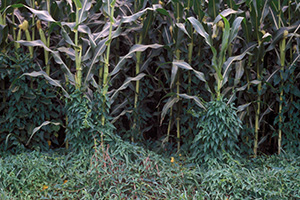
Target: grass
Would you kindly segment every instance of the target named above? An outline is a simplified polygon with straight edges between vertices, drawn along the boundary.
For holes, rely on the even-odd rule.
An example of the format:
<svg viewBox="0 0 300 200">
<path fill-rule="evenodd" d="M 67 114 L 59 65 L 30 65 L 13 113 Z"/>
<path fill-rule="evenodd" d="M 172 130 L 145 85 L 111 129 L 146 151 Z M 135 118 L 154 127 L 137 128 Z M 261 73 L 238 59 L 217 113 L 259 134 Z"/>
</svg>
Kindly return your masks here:
<svg viewBox="0 0 300 200">
<path fill-rule="evenodd" d="M 122 145 L 103 145 L 88 151 L 84 149 L 67 152 L 63 149 L 53 150 L 49 152 L 31 151 L 25 151 L 15 154 L 2 152 L 0 160 L 0 199 L 300 199 L 300 158 L 287 158 L 275 156 L 236 160 L 226 154 L 226 162 L 220 163 L 214 160 L 200 166 L 189 162 L 187 158 L 181 156 L 165 157 L 123 141 Z"/>
</svg>

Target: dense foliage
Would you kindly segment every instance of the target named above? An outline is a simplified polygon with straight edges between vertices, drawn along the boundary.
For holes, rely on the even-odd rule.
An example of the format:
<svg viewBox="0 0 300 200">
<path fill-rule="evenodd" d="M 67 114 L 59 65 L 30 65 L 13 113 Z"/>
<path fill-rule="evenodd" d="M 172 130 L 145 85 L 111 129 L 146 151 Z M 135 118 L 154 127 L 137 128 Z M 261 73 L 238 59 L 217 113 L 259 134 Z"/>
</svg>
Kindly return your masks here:
<svg viewBox="0 0 300 200">
<path fill-rule="evenodd" d="M 279 0 L 209 0 L 172 0 L 168 1 L 148 0 L 127 1 L 105 0 L 0 0 L 0 146 L 1 154 L 6 154 L 0 161 L 0 195 L 4 198 L 18 198 L 23 195 L 27 198 L 60 198 L 66 195 L 71 198 L 77 195 L 83 198 L 96 198 L 108 196 L 114 198 L 132 197 L 177 198 L 189 199 L 193 196 L 197 199 L 252 198 L 278 199 L 299 198 L 299 171 L 298 158 L 300 151 L 300 92 L 299 87 L 300 69 L 300 3 L 296 0 L 287 1 Z M 260 164 L 260 155 L 277 153 L 278 157 L 265 158 Z M 56 151 L 67 153 L 61 157 Z M 284 160 L 286 155 L 291 155 L 290 160 Z M 26 150 L 35 150 L 29 154 Z"/>
<path fill-rule="evenodd" d="M 238 154 L 239 150 L 237 145 L 238 141 L 239 131 L 241 127 L 241 122 L 237 115 L 233 105 L 228 105 L 222 100 L 218 101 L 212 101 L 208 103 L 206 111 L 200 114 L 199 118 L 198 127 L 200 131 L 195 137 L 193 144 L 193 158 L 199 162 L 203 161 L 207 162 L 212 158 L 214 158 L 222 160 L 225 151 L 233 155 Z"/>
<path fill-rule="evenodd" d="M 254 157 L 259 153 L 299 152 L 299 115 L 299 58 L 299 3 L 295 1 L 191 1 L 128 1 L 124 2 L 112 1 L 93 1 L 89 0 L 59 1 L 44 0 L 34 1 L 14 1 L 4 0 L 1 5 L 0 26 L 2 51 L 8 58 L 14 49 L 24 49 L 41 68 L 34 71 L 23 69 L 27 76 L 42 76 L 48 83 L 60 88 L 55 95 L 65 99 L 64 108 L 71 113 L 78 109 L 81 116 L 73 116 L 67 112 L 64 117 L 60 117 L 60 135 L 67 133 L 67 138 L 74 138 L 69 130 L 74 130 L 73 123 L 82 124 L 84 119 L 92 110 L 99 113 L 99 127 L 110 121 L 98 110 L 91 107 L 94 98 L 92 93 L 99 93 L 103 96 L 100 110 L 107 112 L 118 132 L 124 139 L 143 144 L 154 149 L 175 150 L 188 153 L 195 137 L 198 133 L 197 120 L 191 113 L 206 111 L 206 103 L 224 98 L 228 99 L 227 104 L 235 103 L 239 117 L 243 124 L 238 144 L 243 153 L 252 154 L 249 147 L 253 149 Z M 10 78 L 1 79 L 2 102 L 8 101 L 7 89 L 12 87 Z M 50 122 L 57 122 L 51 118 L 43 120 Z M 75 91 L 80 91 L 77 96 L 71 94 Z M 28 130 L 29 134 L 37 124 Z M 78 103 L 80 98 L 86 102 Z M 1 139 L 11 132 L 6 132 Z M 72 118 L 69 124 L 68 116 Z M 221 135 L 216 138 L 221 140 Z"/>
<path fill-rule="evenodd" d="M 228 157 L 226 163 L 220 163 L 216 160 L 211 159 L 206 167 L 188 164 L 178 156 L 171 162 L 151 152 L 146 151 L 139 147 L 123 142 L 122 147 L 127 146 L 127 149 L 118 150 L 113 146 L 103 146 L 91 152 L 85 151 L 71 152 L 67 154 L 59 151 L 55 152 L 41 153 L 36 151 L 30 152 L 21 152 L 16 155 L 7 155 L 0 159 L 0 164 L 3 168 L 0 172 L 0 199 L 63 199 L 67 198 L 84 199 L 137 199 L 234 199 L 300 199 L 299 157 L 295 158 L 274 157 L 254 159 L 241 162 Z M 129 156 L 135 155 L 134 160 Z M 128 149 L 134 150 L 128 153 Z"/>
<path fill-rule="evenodd" d="M 45 79 L 28 77 L 23 75 L 26 72 L 31 72 L 38 69 L 38 68 L 29 57 L 21 53 L 16 52 L 11 55 L 6 55 L 0 52 L 1 68 L 1 75 L 0 79 L 5 82 L 5 89 L 2 94 L 3 102 L 1 105 L 1 118 L 0 124 L 1 128 L 0 133 L 0 150 L 5 150 L 12 149 L 20 144 L 30 148 L 49 149 L 52 143 L 58 147 L 59 145 L 59 128 L 58 124 L 62 124 L 63 113 L 64 107 L 58 96 L 56 91 L 47 83 Z M 55 121 L 57 124 L 47 126 L 36 135 L 34 135 L 34 128 L 39 126 L 46 121 Z"/>
</svg>

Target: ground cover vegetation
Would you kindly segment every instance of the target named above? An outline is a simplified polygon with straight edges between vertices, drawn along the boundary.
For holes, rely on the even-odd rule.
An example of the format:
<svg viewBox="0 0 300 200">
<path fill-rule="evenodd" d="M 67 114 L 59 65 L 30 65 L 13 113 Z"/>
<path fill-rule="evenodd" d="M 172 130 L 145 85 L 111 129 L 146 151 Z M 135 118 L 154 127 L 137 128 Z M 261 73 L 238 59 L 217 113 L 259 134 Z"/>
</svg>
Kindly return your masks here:
<svg viewBox="0 0 300 200">
<path fill-rule="evenodd" d="M 140 0 L 136 1 L 52 0 L 0 0 L 0 96 L 1 100 L 0 113 L 0 199 L 73 198 L 92 199 L 107 198 L 118 199 L 135 198 L 156 199 L 160 198 L 191 199 L 300 199 L 299 157 L 300 153 L 300 92 L 299 88 L 300 44 L 300 1 L 270 0 L 266 1 L 254 0 L 198 1 L 194 0 L 154 1 Z"/>
</svg>

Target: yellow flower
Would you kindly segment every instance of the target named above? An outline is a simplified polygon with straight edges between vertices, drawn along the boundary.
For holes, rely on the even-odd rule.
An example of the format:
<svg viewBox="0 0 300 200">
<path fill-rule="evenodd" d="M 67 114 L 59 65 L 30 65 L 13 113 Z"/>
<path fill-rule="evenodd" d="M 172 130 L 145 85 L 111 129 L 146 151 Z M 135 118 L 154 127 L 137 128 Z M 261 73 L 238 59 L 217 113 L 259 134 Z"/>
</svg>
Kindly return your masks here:
<svg viewBox="0 0 300 200">
<path fill-rule="evenodd" d="M 47 140 L 47 142 L 50 148 L 51 144 L 51 141 L 49 140 Z"/>
<path fill-rule="evenodd" d="M 48 189 L 48 186 L 46 185 L 44 185 L 42 190 L 44 190 Z"/>
<path fill-rule="evenodd" d="M 63 183 L 64 184 L 68 182 L 68 180 L 64 180 Z"/>
<path fill-rule="evenodd" d="M 175 160 L 174 157 L 171 157 L 171 162 L 172 164 Z"/>
</svg>

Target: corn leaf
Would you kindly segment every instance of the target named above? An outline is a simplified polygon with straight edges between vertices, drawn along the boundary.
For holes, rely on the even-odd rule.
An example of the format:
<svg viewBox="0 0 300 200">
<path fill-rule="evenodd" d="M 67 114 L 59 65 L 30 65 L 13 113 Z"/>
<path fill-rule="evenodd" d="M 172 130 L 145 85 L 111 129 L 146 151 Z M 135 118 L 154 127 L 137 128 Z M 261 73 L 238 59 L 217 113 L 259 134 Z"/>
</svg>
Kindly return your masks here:
<svg viewBox="0 0 300 200">
<path fill-rule="evenodd" d="M 32 133 L 26 144 L 26 146 L 29 144 L 32 138 L 36 132 L 40 130 L 43 126 L 45 126 L 49 124 L 53 124 L 57 126 L 60 125 L 61 125 L 61 123 L 55 122 L 46 121 L 44 122 L 39 126 L 34 128 Z"/>
<path fill-rule="evenodd" d="M 185 62 L 180 60 L 175 60 L 177 61 L 173 61 L 172 64 L 173 65 L 172 69 L 171 82 L 171 86 L 174 82 L 176 73 L 177 73 L 177 69 L 178 67 L 182 69 L 193 71 L 198 79 L 204 82 L 206 82 L 205 75 L 203 73 L 193 69 L 189 64 Z"/>
<path fill-rule="evenodd" d="M 145 76 L 147 75 L 143 73 L 141 73 L 139 74 L 135 77 L 127 77 L 123 84 L 114 92 L 110 99 L 110 102 L 113 103 L 119 92 L 120 91 L 126 89 L 132 81 L 138 81 L 140 80 Z"/>
<path fill-rule="evenodd" d="M 69 94 L 68 93 L 60 83 L 60 81 L 52 79 L 50 76 L 48 76 L 46 72 L 42 71 L 33 71 L 35 72 L 27 73 L 23 73 L 21 77 L 24 76 L 28 76 L 35 77 L 42 76 L 52 85 L 56 87 L 60 87 L 65 95 L 65 96 L 69 98 Z"/>
<path fill-rule="evenodd" d="M 17 42 L 25 46 L 38 46 L 42 47 L 47 51 L 51 52 L 57 64 L 61 65 L 62 67 L 63 72 L 67 75 L 68 79 L 73 83 L 75 82 L 74 76 L 71 72 L 67 66 L 61 58 L 58 51 L 54 51 L 50 49 L 40 40 L 29 41 L 19 40 Z"/>
<path fill-rule="evenodd" d="M 179 97 L 178 99 L 176 96 L 172 96 L 174 97 L 169 98 L 167 102 L 164 106 L 162 110 L 161 115 L 160 125 L 161 125 L 168 111 L 172 106 L 173 108 L 173 105 L 179 101 Z"/>
<path fill-rule="evenodd" d="M 137 44 L 133 46 L 130 50 L 128 54 L 127 54 L 123 57 L 122 57 L 118 63 L 110 74 L 112 76 L 119 72 L 120 71 L 122 66 L 124 65 L 126 60 L 124 59 L 131 58 L 134 54 L 135 52 L 139 52 L 140 50 L 140 52 L 144 51 L 149 48 L 153 48 L 155 49 L 163 47 L 164 46 L 159 44 L 143 45 Z"/>
</svg>

